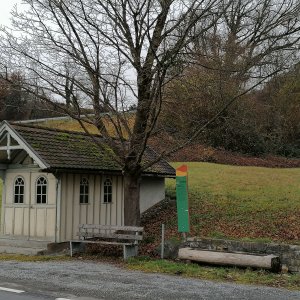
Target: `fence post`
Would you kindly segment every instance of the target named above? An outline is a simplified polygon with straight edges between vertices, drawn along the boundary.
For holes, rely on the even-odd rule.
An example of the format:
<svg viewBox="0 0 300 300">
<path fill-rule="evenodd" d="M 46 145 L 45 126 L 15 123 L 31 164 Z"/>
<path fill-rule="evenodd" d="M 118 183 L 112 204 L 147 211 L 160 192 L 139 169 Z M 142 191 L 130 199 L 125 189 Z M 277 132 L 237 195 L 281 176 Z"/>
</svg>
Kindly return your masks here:
<svg viewBox="0 0 300 300">
<path fill-rule="evenodd" d="M 162 231 L 161 236 L 162 234 L 161 241 L 161 259 L 165 258 L 164 257 L 164 252 L 165 236 L 165 226 L 166 225 L 162 224 Z"/>
</svg>

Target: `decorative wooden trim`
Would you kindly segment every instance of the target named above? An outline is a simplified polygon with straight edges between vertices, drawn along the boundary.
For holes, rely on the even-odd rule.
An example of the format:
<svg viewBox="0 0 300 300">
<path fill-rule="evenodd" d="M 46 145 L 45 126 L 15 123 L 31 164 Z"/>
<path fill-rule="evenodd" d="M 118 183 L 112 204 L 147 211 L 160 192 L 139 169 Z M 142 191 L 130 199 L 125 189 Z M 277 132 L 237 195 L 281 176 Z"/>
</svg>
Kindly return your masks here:
<svg viewBox="0 0 300 300">
<path fill-rule="evenodd" d="M 42 159 L 33 149 L 17 132 L 8 122 L 4 121 L 3 121 L 1 125 L 0 130 L 1 136 L 3 132 L 7 131 L 7 140 L 8 138 L 7 146 L 1 146 L 0 150 L 6 150 L 8 153 L 8 157 L 10 160 L 10 154 L 11 150 L 21 149 L 25 150 L 32 159 L 38 164 L 40 168 L 45 169 L 49 168 L 50 166 L 45 162 Z M 17 146 L 12 146 L 10 142 L 11 136 L 19 145 Z M 1 149 L 3 147 L 5 149 Z M 14 148 L 17 147 L 19 148 Z"/>
</svg>

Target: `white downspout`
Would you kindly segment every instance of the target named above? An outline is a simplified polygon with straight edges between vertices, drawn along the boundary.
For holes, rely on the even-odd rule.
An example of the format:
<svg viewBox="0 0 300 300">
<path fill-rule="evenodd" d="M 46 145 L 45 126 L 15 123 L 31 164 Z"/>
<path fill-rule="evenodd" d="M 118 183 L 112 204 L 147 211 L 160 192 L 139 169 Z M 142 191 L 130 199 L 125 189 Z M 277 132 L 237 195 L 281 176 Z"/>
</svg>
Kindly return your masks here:
<svg viewBox="0 0 300 300">
<path fill-rule="evenodd" d="M 3 182 L 2 191 L 2 197 L 1 214 L 0 232 L 1 234 L 5 234 L 5 218 L 6 200 L 6 174 L 5 170 L 3 173 L 1 170 L 0 174 Z"/>
<path fill-rule="evenodd" d="M 56 219 L 55 238 L 55 242 L 58 243 L 61 241 L 60 236 L 62 235 L 60 234 L 61 228 L 61 177 L 62 176 L 58 175 L 56 177 Z"/>
<path fill-rule="evenodd" d="M 29 191 L 28 208 L 28 236 L 27 240 L 34 239 L 36 239 L 37 235 L 36 233 L 37 231 L 37 221 L 34 222 L 35 227 L 34 230 L 33 236 L 32 237 L 30 232 L 31 218 L 31 210 L 33 209 L 32 202 L 32 198 L 34 197 L 32 194 L 32 186 L 31 188 L 32 182 L 32 171 L 30 171 L 29 174 Z M 24 231 L 24 224 L 23 225 L 23 229 Z M 25 200 L 24 202 L 26 201 L 26 197 L 24 200 Z M 23 235 L 25 236 L 24 233 L 23 231 Z M 24 221 L 22 222 L 24 223 Z M 34 194 L 35 196 L 35 193 Z"/>
</svg>

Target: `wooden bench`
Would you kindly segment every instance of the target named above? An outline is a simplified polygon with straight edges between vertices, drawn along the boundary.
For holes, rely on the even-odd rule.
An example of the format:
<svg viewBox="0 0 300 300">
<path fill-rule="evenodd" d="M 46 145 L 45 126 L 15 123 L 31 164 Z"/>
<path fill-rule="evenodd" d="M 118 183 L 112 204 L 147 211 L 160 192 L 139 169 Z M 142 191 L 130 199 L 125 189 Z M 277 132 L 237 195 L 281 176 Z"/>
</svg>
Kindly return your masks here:
<svg viewBox="0 0 300 300">
<path fill-rule="evenodd" d="M 143 239 L 143 227 L 127 226 L 102 225 L 88 224 L 80 224 L 79 227 L 79 231 L 77 235 L 79 239 L 70 241 L 70 254 L 71 256 L 85 243 L 103 244 L 112 245 L 123 245 L 123 256 L 125 261 L 128 257 L 137 256 L 138 246 L 138 242 Z"/>
</svg>

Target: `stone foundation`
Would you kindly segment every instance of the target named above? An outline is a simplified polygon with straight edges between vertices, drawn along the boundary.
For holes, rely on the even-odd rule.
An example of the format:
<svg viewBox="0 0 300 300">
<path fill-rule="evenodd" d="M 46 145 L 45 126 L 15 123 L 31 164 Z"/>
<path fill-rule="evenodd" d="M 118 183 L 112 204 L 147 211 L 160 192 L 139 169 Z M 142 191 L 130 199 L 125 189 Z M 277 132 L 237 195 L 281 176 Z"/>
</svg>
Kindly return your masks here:
<svg viewBox="0 0 300 300">
<path fill-rule="evenodd" d="M 184 246 L 187 247 L 202 249 L 218 251 L 231 252 L 244 252 L 262 254 L 270 254 L 279 255 L 283 269 L 287 270 L 287 268 L 289 272 L 295 272 L 300 273 L 300 245 L 279 244 L 273 243 L 251 242 L 239 241 L 235 240 L 215 239 L 188 238 L 188 239 Z"/>
</svg>

